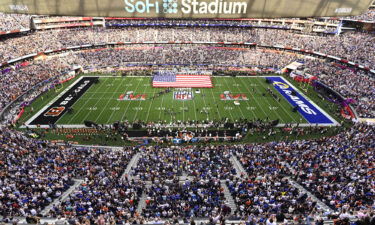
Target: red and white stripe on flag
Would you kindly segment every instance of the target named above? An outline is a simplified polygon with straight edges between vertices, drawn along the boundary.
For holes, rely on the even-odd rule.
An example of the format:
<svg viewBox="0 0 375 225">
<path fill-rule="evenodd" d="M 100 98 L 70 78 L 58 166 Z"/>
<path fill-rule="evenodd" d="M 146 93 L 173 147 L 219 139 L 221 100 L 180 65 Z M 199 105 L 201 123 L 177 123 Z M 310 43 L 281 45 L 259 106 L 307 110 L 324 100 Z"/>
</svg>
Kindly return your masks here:
<svg viewBox="0 0 375 225">
<path fill-rule="evenodd" d="M 193 75 L 177 74 L 176 77 L 176 81 L 172 82 L 158 81 L 153 81 L 153 87 L 167 87 L 186 88 L 212 88 L 213 86 L 212 82 L 211 77 L 210 75 Z"/>
</svg>

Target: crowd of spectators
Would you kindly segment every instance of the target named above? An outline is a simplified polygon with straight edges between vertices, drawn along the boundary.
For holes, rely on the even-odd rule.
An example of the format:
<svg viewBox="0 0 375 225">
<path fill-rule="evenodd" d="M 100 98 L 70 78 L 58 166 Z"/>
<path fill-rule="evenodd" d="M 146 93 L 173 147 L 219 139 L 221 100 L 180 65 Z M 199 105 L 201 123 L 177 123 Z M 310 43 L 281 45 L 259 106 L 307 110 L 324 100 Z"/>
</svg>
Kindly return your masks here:
<svg viewBox="0 0 375 225">
<path fill-rule="evenodd" d="M 57 59 L 52 61 L 35 61 L 30 65 L 23 67 L 17 69 L 15 68 L 4 74 L 0 76 L 0 88 L 5 91 L 0 92 L 0 111 L 10 102 L 14 100 L 19 96 L 27 91 L 35 85 L 52 77 L 60 75 L 64 71 L 72 67 L 61 59 Z"/>
<path fill-rule="evenodd" d="M 304 217 L 308 214 L 318 212 L 314 201 L 291 185 L 287 180 L 293 179 L 334 210 L 342 211 L 340 218 L 358 212 L 371 217 L 363 212 L 375 208 L 374 150 L 375 130 L 373 126 L 358 124 L 335 136 L 322 139 L 237 145 L 164 147 L 155 146 L 138 148 L 128 147 L 118 151 L 108 148 L 86 148 L 57 145 L 32 139 L 19 132 L 4 127 L 0 127 L 0 213 L 3 217 L 26 216 L 38 216 L 45 207 L 57 199 L 79 179 L 83 182 L 67 199 L 56 205 L 48 212 L 50 216 L 67 218 L 73 220 L 88 220 L 100 224 L 139 220 L 135 209 L 143 192 L 146 196 L 146 205 L 140 214 L 146 219 L 182 217 L 212 217 L 224 213 L 225 200 L 220 180 L 224 180 L 238 207 L 234 214 L 240 218 L 269 218 L 270 214 L 289 214 Z M 201 63 L 264 66 L 280 68 L 291 62 L 303 59 L 311 73 L 346 97 L 356 99 L 356 109 L 362 117 L 374 117 L 374 79 L 361 72 L 296 55 L 276 53 L 259 49 L 237 50 L 203 46 L 162 46 L 135 45 L 121 50 L 110 49 L 99 51 L 68 52 L 60 57 L 53 57 L 18 68 L 13 68 L 0 76 L 0 111 L 11 101 L 31 87 L 77 65 L 85 67 L 104 67 L 121 65 L 125 62 L 187 64 Z M 57 30 L 43 31 L 3 40 L 0 52 L 0 62 L 34 52 L 52 48 L 56 49 L 74 45 L 93 43 L 126 41 L 247 41 L 270 45 L 278 44 L 315 50 L 347 58 L 371 67 L 375 64 L 374 46 L 375 40 L 373 36 L 359 33 L 349 33 L 338 36 L 307 36 L 280 30 L 205 29 L 201 28 L 178 29 L 174 28 L 157 28 L 115 29 L 94 28 L 90 29 Z M 129 173 L 135 180 L 122 176 L 131 158 L 139 148 L 141 158 Z M 238 174 L 230 159 L 231 155 L 237 157 L 247 174 Z M 13 16 L 0 15 L 6 22 Z M 182 175 L 190 178 L 180 181 Z M 146 189 L 145 182 L 152 182 Z"/>
<path fill-rule="evenodd" d="M 165 149 L 162 151 L 157 147 L 149 147 L 151 148 L 146 148 L 141 151 L 142 156 L 139 160 L 135 168 L 132 168 L 131 175 L 139 179 L 144 180 L 149 180 L 151 181 L 155 179 L 167 179 L 171 177 L 182 176 L 182 169 L 183 161 L 180 161 L 180 153 L 179 149 Z"/>
<path fill-rule="evenodd" d="M 340 35 L 330 36 L 299 35 L 287 31 L 269 30 L 266 35 L 262 29 L 256 29 L 256 34 L 259 39 L 258 43 L 269 45 L 281 45 L 304 49 L 312 50 L 350 60 L 368 67 L 373 68 L 375 54 L 373 50 L 375 37 L 364 33 L 352 32 L 344 33 Z"/>
<path fill-rule="evenodd" d="M 350 98 L 355 100 L 354 104 L 356 111 L 360 117 L 369 118 L 375 117 L 375 88 L 375 81 L 374 77 L 367 74 L 361 71 L 357 70 L 333 63 L 322 62 L 317 60 L 306 60 L 304 67 L 308 69 L 308 73 L 317 77 L 318 77 L 318 80 L 326 84 L 346 98 Z"/>
<path fill-rule="evenodd" d="M 30 26 L 30 20 L 31 16 L 30 15 L 16 14 L 8 14 L 0 13 L 0 32 L 6 31 L 10 31 L 22 29 L 28 29 Z"/>
<path fill-rule="evenodd" d="M 1 171 L 0 184 L 1 188 L 0 193 L 0 214 L 3 216 L 16 216 L 37 215 L 43 208 L 51 203 L 54 199 L 59 197 L 72 183 L 73 173 L 67 173 L 74 169 L 67 164 L 70 156 L 74 154 L 74 151 L 61 149 L 57 147 L 45 148 L 44 143 L 26 137 L 21 133 L 5 128 L 1 128 L 0 133 L 0 144 L 1 148 L 0 157 L 0 162 Z"/>
<path fill-rule="evenodd" d="M 246 175 L 242 174 L 242 176 L 235 179 L 226 181 L 230 191 L 237 205 L 237 209 L 235 215 L 239 217 L 247 216 L 254 217 L 258 217 L 262 214 L 264 220 L 269 215 L 275 214 L 278 222 L 282 222 L 286 218 L 305 218 L 309 213 L 317 214 L 316 202 L 290 184 L 287 177 L 289 170 L 284 164 L 280 152 L 272 148 L 268 145 L 247 145 L 245 146 L 234 146 L 232 150 L 246 171 Z"/>
<path fill-rule="evenodd" d="M 260 215 L 279 215 L 284 218 L 288 217 L 299 216 L 302 218 L 311 213 L 316 211 L 316 202 L 308 198 L 306 194 L 302 194 L 298 189 L 289 184 L 288 179 L 283 179 L 281 175 L 265 175 L 261 173 L 257 175 L 255 174 L 246 179 L 241 180 L 240 178 L 226 182 L 236 203 L 237 209 L 234 214 L 239 217 L 250 216 L 258 217 Z"/>
<path fill-rule="evenodd" d="M 281 142 L 269 143 L 263 146 L 247 146 L 248 150 L 244 151 L 241 155 L 240 162 L 251 172 L 254 166 L 250 166 L 247 158 L 254 153 L 263 155 L 258 161 L 269 161 L 268 165 L 260 168 L 272 174 L 270 171 L 278 171 L 283 174 L 287 165 L 289 171 L 292 171 L 292 178 L 305 187 L 321 199 L 328 205 L 334 209 L 356 210 L 360 210 L 374 207 L 374 191 L 373 186 L 375 181 L 373 175 L 373 157 L 374 139 L 375 131 L 373 126 L 368 126 L 359 124 L 333 137 L 323 138 L 319 140 L 309 141 Z M 241 152 L 237 148 L 237 152 Z"/>
<path fill-rule="evenodd" d="M 167 179 L 171 177 L 181 176 L 184 174 L 187 176 L 196 177 L 202 179 L 211 179 L 209 178 L 225 179 L 235 175 L 236 171 L 231 164 L 230 159 L 230 154 L 227 146 L 218 146 L 196 147 L 187 147 L 182 150 L 179 148 L 164 148 L 161 151 L 159 147 L 142 148 L 142 156 L 138 162 L 136 167 L 132 169 L 131 175 L 143 180 Z"/>
<path fill-rule="evenodd" d="M 283 19 L 275 20 L 276 19 L 264 20 L 255 19 L 247 20 L 192 20 L 180 20 L 176 19 L 172 20 L 164 19 L 144 19 L 140 20 L 122 19 L 106 19 L 106 27 L 112 28 L 116 28 L 121 29 L 125 27 L 154 27 L 158 26 L 167 27 L 201 27 L 208 26 L 212 28 L 216 27 L 217 28 L 250 28 L 252 27 L 257 28 L 284 29 L 291 29 L 296 27 L 292 20 L 287 19 Z M 295 21 L 299 22 L 299 19 L 295 19 Z"/>
<path fill-rule="evenodd" d="M 136 215 L 136 208 L 139 203 L 139 199 L 143 191 L 144 185 L 143 183 L 139 181 L 129 180 L 121 177 L 124 167 L 128 161 L 128 156 L 125 156 L 126 161 L 124 163 L 124 157 L 116 155 L 122 155 L 122 151 L 117 154 L 107 154 L 113 157 L 103 157 L 100 159 L 102 163 L 92 163 L 93 165 L 92 171 L 80 186 L 66 199 L 59 205 L 53 206 L 49 213 L 49 216 L 54 217 L 65 217 L 74 218 L 85 217 L 94 220 L 101 215 L 116 220 L 118 224 L 132 218 Z"/>
<path fill-rule="evenodd" d="M 197 178 L 191 181 L 190 180 L 179 182 L 178 179 L 165 179 L 155 180 L 151 186 L 147 190 L 147 194 L 146 205 L 142 212 L 142 215 L 147 218 L 153 217 L 170 218 L 176 217 L 181 218 L 201 217 L 205 218 L 215 216 L 220 213 L 220 211 L 225 202 L 223 190 L 220 184 L 220 180 L 211 177 L 206 179 L 202 178 Z"/>
<path fill-rule="evenodd" d="M 106 42 L 136 42 L 151 41 L 155 42 L 162 41 L 203 41 L 207 42 L 214 41 L 220 42 L 224 41 L 233 42 L 250 42 L 262 45 L 280 45 L 289 46 L 318 51 L 324 53 L 348 59 L 355 62 L 372 68 L 374 64 L 374 54 L 373 50 L 374 36 L 356 32 L 344 33 L 340 35 L 330 36 L 304 35 L 285 30 L 263 29 L 249 29 L 229 28 L 225 29 L 215 28 L 205 28 L 201 27 L 180 29 L 171 27 L 167 28 L 147 27 L 149 28 L 134 28 L 112 29 L 98 28 L 59 30 L 51 30 L 34 32 L 26 36 L 22 36 L 8 39 L 3 41 L 3 48 L 1 49 L 0 60 L 2 62 L 25 55 L 50 49 L 59 49 L 64 47 L 87 44 L 98 44 Z"/>
<path fill-rule="evenodd" d="M 123 220 L 133 217 L 143 188 L 142 182 L 127 179 L 127 177 L 122 177 L 125 168 L 135 152 L 131 146 L 117 151 L 110 148 L 93 148 L 61 146 L 42 141 L 35 140 L 27 137 L 23 134 L 1 126 L 0 135 L 1 153 L 0 160 L 1 169 L 0 183 L 1 187 L 0 194 L 0 215 L 6 218 L 21 216 L 41 216 L 42 210 L 56 199 L 61 197 L 64 192 L 78 180 L 82 180 L 82 184 L 64 201 L 60 204 L 52 207 L 48 215 L 55 217 L 77 218 L 81 216 L 86 216 L 93 220 L 97 218 L 99 214 Z"/>
<path fill-rule="evenodd" d="M 375 22 L 375 9 L 373 8 L 371 9 L 370 9 L 363 14 L 357 16 L 345 17 L 344 19 L 361 20 Z"/>
<path fill-rule="evenodd" d="M 298 189 L 292 186 L 285 177 L 289 170 L 280 161 L 277 151 L 268 148 L 264 146 L 255 146 L 251 148 L 242 148 L 239 150 L 235 149 L 234 151 L 247 173 L 247 177 L 238 178 L 232 181 L 227 181 L 230 190 L 238 206 L 238 212 L 241 216 L 250 214 L 254 215 L 258 215 L 262 213 L 279 214 L 298 214 L 305 215 L 314 209 L 316 203 L 309 199 L 308 201 L 306 195 L 300 193 Z"/>
<path fill-rule="evenodd" d="M 235 202 L 237 209 L 231 213 L 237 218 L 260 218 L 264 220 L 272 215 L 278 215 L 278 218 L 305 218 L 309 214 L 324 213 L 312 199 L 289 183 L 287 179 L 292 179 L 303 186 L 325 204 L 344 215 L 349 214 L 355 219 L 357 211 L 363 214 L 375 206 L 375 195 L 373 187 L 375 183 L 373 171 L 374 163 L 375 130 L 373 126 L 358 124 L 332 137 L 327 137 L 316 140 L 307 140 L 288 142 L 274 142 L 262 144 L 162 147 L 157 146 L 141 147 L 126 147 L 120 150 L 107 148 L 92 148 L 60 146 L 28 138 L 22 134 L 4 127 L 1 128 L 1 167 L 1 214 L 7 218 L 17 216 L 39 216 L 42 210 L 60 196 L 79 179 L 83 182 L 62 202 L 52 206 L 48 216 L 70 219 L 85 218 L 92 221 L 102 216 L 117 222 L 131 220 L 140 215 L 147 219 L 163 218 L 208 217 L 222 215 L 227 201 L 224 197 L 221 181 L 227 186 Z M 141 154 L 140 159 L 127 176 L 122 176 L 131 158 L 137 151 Z M 232 156 L 236 157 L 245 170 L 241 173 L 235 170 L 228 158 Z M 145 206 L 141 212 L 135 212 L 142 192 L 146 195 Z"/>
<path fill-rule="evenodd" d="M 336 136 L 331 138 L 326 138 L 313 142 L 306 142 L 298 147 L 298 151 L 291 151 L 290 160 L 290 164 L 293 171 L 293 178 L 304 186 L 325 203 L 334 209 L 354 210 L 357 211 L 369 208 L 373 208 L 375 203 L 374 181 L 374 151 L 373 153 L 374 144 L 375 130 L 373 126 L 356 126 L 351 129 Z"/>
</svg>

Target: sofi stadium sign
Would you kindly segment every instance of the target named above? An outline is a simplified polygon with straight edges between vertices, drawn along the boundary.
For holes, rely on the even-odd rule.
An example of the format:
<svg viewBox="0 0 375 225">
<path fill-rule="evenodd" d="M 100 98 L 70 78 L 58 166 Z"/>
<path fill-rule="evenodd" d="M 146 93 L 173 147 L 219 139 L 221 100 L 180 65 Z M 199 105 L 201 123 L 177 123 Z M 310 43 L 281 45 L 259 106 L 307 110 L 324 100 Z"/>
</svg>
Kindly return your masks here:
<svg viewBox="0 0 375 225">
<path fill-rule="evenodd" d="M 243 1 L 238 1 L 230 2 L 221 0 L 209 1 L 186 0 L 182 0 L 179 5 L 178 0 L 165 0 L 161 3 L 156 1 L 152 2 L 149 0 L 124 0 L 126 6 L 125 7 L 126 12 L 131 13 L 152 13 L 175 14 L 179 13 L 179 11 L 183 14 L 247 14 L 247 2 Z"/>
</svg>

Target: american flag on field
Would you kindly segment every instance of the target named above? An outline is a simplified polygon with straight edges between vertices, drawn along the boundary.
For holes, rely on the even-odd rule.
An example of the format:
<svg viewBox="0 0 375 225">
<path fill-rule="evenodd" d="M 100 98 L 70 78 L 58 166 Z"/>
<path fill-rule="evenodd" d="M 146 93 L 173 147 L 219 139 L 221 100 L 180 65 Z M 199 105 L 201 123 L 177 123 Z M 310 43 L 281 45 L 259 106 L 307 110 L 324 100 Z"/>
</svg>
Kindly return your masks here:
<svg viewBox="0 0 375 225">
<path fill-rule="evenodd" d="M 210 75 L 201 75 L 179 74 L 164 74 L 162 75 L 154 75 L 152 83 L 153 87 L 165 87 L 186 88 L 212 88 L 213 86 L 212 82 L 211 77 Z"/>
</svg>

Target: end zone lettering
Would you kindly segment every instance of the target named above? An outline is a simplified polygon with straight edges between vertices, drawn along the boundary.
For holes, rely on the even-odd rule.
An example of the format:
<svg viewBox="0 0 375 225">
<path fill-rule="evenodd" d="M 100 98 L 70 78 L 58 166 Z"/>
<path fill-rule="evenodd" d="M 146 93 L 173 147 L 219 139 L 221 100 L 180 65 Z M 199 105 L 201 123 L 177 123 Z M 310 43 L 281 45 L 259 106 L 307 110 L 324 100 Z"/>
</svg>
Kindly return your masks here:
<svg viewBox="0 0 375 225">
<path fill-rule="evenodd" d="M 296 90 L 295 90 L 293 86 L 281 77 L 267 77 L 267 79 L 272 81 L 272 84 L 279 93 L 284 96 L 284 97 L 293 107 L 298 106 L 298 111 L 309 123 L 318 124 L 335 124 L 334 120 L 325 114 L 319 107 L 315 105 L 307 99 Z"/>
<path fill-rule="evenodd" d="M 76 81 L 72 87 L 63 94 L 45 110 L 39 114 L 34 120 L 30 122 L 30 125 L 42 125 L 55 124 L 68 110 L 91 86 L 93 84 L 98 81 L 98 77 L 82 77 L 82 79 Z"/>
<path fill-rule="evenodd" d="M 317 114 L 315 111 L 305 104 L 305 102 L 303 101 L 297 96 L 292 95 L 292 91 L 291 90 L 287 90 L 289 89 L 289 85 L 286 85 L 288 84 L 281 82 L 276 82 L 278 81 L 274 82 L 273 83 L 274 86 L 278 86 L 286 95 L 296 103 L 301 110 L 308 114 L 318 115 Z"/>
<path fill-rule="evenodd" d="M 76 95 L 80 92 L 81 92 L 84 87 L 92 81 L 88 80 L 85 80 L 83 84 L 82 84 L 77 88 L 74 90 L 75 95 Z M 74 96 L 71 94 L 65 98 L 60 104 L 61 105 L 67 105 L 70 101 L 74 99 Z"/>
</svg>

